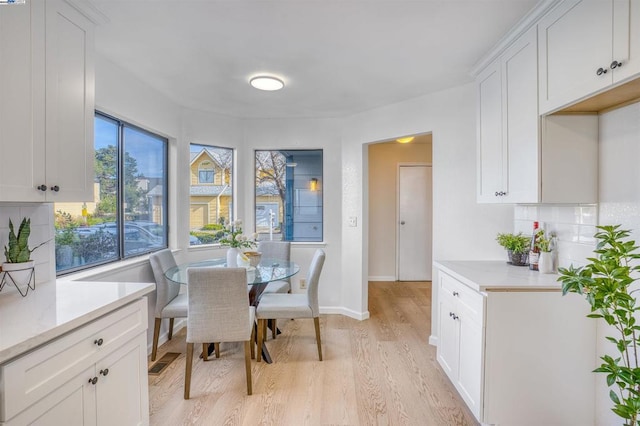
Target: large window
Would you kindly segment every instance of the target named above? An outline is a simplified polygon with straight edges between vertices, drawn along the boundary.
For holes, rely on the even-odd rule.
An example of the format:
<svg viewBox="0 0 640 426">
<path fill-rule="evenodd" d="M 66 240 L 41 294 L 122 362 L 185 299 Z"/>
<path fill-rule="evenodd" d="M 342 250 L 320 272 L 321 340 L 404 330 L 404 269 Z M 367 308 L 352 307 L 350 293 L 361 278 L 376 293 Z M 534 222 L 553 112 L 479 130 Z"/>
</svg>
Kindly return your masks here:
<svg viewBox="0 0 640 426">
<path fill-rule="evenodd" d="M 124 122 L 97 112 L 95 118 L 95 170 L 94 199 L 81 203 L 58 203 L 54 204 L 56 236 L 56 268 L 58 273 L 69 272 L 95 265 L 152 252 L 167 247 L 167 139 Z"/>
<path fill-rule="evenodd" d="M 190 245 L 207 244 L 217 243 L 223 236 L 224 226 L 233 220 L 233 149 L 196 144 L 190 144 Z"/>
<path fill-rule="evenodd" d="M 256 230 L 260 240 L 279 240 L 303 242 L 323 241 L 323 199 L 322 195 L 323 179 L 323 150 L 257 150 L 255 154 L 255 208 Z"/>
</svg>

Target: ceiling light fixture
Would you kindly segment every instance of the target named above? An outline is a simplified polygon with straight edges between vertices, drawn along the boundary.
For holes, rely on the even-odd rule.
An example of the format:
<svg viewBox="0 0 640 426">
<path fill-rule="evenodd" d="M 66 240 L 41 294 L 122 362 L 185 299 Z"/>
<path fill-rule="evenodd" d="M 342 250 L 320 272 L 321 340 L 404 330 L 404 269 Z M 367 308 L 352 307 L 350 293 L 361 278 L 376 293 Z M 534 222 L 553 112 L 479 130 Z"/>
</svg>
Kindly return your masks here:
<svg viewBox="0 0 640 426">
<path fill-rule="evenodd" d="M 251 78 L 249 82 L 251 86 L 257 89 L 267 91 L 274 91 L 282 89 L 284 87 L 284 83 L 281 79 L 271 76 L 258 76 Z"/>
<path fill-rule="evenodd" d="M 405 137 L 396 139 L 397 142 L 404 144 L 409 143 L 414 140 L 414 139 L 413 135 L 412 137 Z"/>
</svg>

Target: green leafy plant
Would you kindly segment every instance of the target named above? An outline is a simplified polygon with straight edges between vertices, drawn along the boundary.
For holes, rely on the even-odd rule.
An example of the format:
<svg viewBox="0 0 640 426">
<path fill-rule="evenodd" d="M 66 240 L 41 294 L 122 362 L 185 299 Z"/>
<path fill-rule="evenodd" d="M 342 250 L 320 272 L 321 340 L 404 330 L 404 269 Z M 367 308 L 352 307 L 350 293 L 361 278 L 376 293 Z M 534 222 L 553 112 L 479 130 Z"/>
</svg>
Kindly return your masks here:
<svg viewBox="0 0 640 426">
<path fill-rule="evenodd" d="M 536 247 L 542 252 L 550 252 L 551 250 L 551 242 L 553 237 L 551 237 L 547 238 L 547 237 L 544 230 L 540 229 L 537 234 L 538 235 L 536 241 Z"/>
<path fill-rule="evenodd" d="M 584 295 L 591 308 L 590 318 L 601 318 L 609 325 L 616 336 L 605 336 L 615 346 L 620 356 L 615 357 L 608 355 L 601 356 L 602 364 L 593 371 L 606 374 L 607 385 L 612 388 L 609 395 L 613 403 L 612 411 L 625 420 L 625 426 L 640 425 L 639 417 L 640 411 L 640 381 L 639 348 L 640 326 L 636 322 L 635 313 L 640 310 L 633 295 L 636 290 L 630 291 L 630 286 L 638 279 L 631 276 L 640 272 L 640 266 L 634 263 L 640 256 L 636 251 L 635 241 L 629 240 L 630 230 L 621 230 L 619 225 L 614 226 L 598 226 L 599 231 L 594 235 L 598 241 L 595 252 L 596 257 L 587 259 L 589 263 L 583 267 L 559 268 L 563 296 L 570 292 Z"/>
<path fill-rule="evenodd" d="M 516 234 L 508 233 L 499 233 L 496 238 L 497 242 L 506 249 L 515 253 L 528 253 L 530 246 L 530 237 L 525 236 L 520 233 Z"/>
<path fill-rule="evenodd" d="M 18 234 L 16 235 L 12 221 L 9 219 L 9 237 L 8 246 L 5 246 L 4 251 L 7 264 L 8 263 L 21 263 L 30 261 L 30 256 L 33 251 L 47 242 L 44 242 L 35 247 L 30 249 L 28 245 L 28 241 L 30 234 L 30 219 L 24 218 L 23 219 L 19 227 Z"/>
</svg>

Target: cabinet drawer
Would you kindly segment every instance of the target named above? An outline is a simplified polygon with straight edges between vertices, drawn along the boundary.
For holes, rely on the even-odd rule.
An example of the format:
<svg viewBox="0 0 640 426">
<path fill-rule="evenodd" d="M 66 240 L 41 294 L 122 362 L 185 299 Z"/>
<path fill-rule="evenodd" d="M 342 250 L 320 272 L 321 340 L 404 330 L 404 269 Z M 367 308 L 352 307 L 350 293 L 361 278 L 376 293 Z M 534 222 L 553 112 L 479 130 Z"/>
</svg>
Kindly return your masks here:
<svg viewBox="0 0 640 426">
<path fill-rule="evenodd" d="M 109 354 L 147 328 L 147 300 L 143 298 L 114 312 L 110 313 L 59 338 L 19 358 L 0 367 L 0 384 L 5 391 L 0 396 L 0 421 L 8 420 L 68 381 L 70 377 L 75 377 L 90 366 Z"/>
<path fill-rule="evenodd" d="M 467 318 L 480 324 L 483 324 L 483 308 L 484 300 L 482 295 L 468 287 L 459 281 L 444 272 L 440 271 L 439 273 L 440 281 L 440 294 L 453 297 L 458 303 L 464 305 L 463 308 Z"/>
</svg>

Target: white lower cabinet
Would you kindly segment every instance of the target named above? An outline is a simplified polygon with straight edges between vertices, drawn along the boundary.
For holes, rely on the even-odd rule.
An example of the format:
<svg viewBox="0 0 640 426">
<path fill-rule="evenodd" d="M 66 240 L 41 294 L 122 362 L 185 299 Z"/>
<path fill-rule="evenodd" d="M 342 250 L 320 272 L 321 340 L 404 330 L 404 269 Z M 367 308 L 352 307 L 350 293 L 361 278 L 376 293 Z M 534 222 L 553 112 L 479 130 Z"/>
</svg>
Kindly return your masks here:
<svg viewBox="0 0 640 426">
<path fill-rule="evenodd" d="M 7 425 L 149 425 L 146 343 L 147 313 L 147 302 L 144 298 L 107 315 L 0 367 L 2 377 L 0 403 L 0 420 Z"/>
<path fill-rule="evenodd" d="M 585 317 L 589 312 L 588 305 L 581 297 L 573 294 L 562 296 L 559 290 L 509 287 L 478 292 L 443 270 L 438 270 L 439 326 L 437 360 L 477 420 L 483 425 L 524 426 L 552 425 L 557 426 L 594 425 L 593 401 L 595 396 L 595 374 L 591 372 L 596 366 L 595 345 L 595 321 Z"/>
</svg>

